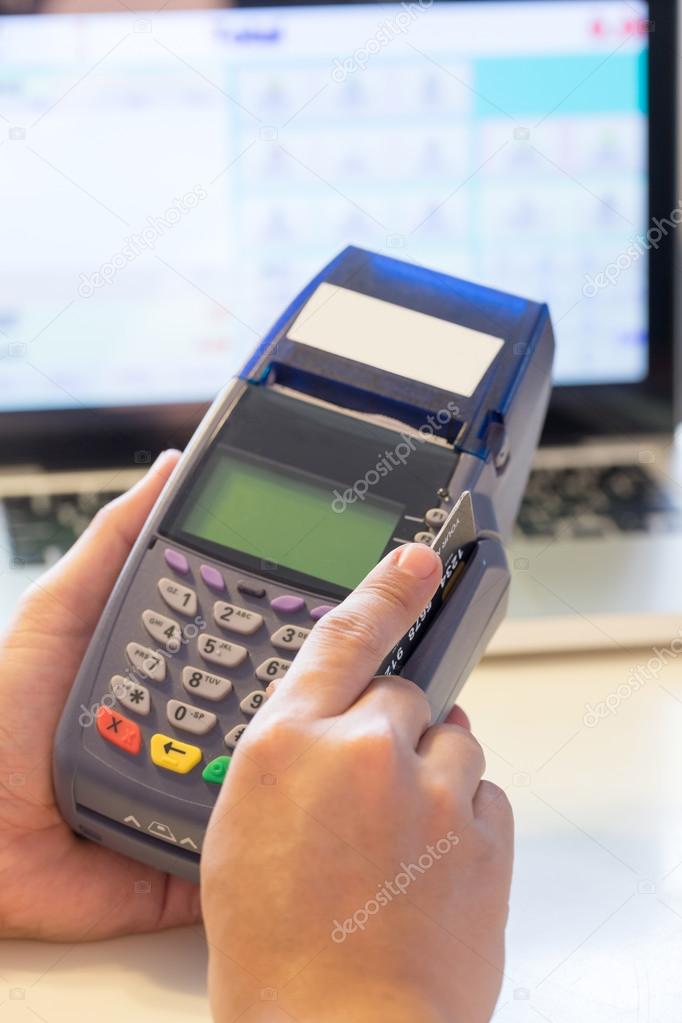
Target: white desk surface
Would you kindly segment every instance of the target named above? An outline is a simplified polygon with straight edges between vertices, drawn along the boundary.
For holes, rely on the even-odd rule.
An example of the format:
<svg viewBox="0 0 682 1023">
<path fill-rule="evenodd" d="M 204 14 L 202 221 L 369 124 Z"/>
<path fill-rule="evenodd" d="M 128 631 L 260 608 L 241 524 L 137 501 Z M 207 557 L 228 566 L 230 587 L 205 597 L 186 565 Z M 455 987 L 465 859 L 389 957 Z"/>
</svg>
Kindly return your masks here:
<svg viewBox="0 0 682 1023">
<path fill-rule="evenodd" d="M 601 702 L 652 656 L 652 650 L 615 653 L 493 661 L 479 667 L 461 698 L 488 753 L 488 776 L 509 790 L 517 820 L 517 854 L 508 939 L 507 979 L 495 1018 L 496 1023 L 677 1023 L 682 1017 L 682 664 L 672 660 L 657 675 L 655 662 L 641 688 L 622 701 L 614 713 L 591 728 L 584 725 L 585 704 Z M 205 949 L 200 927 L 167 933 L 78 946 L 51 946 L 38 943 L 0 942 L 0 1023 L 61 1023 L 97 1019 L 99 1023 L 168 1023 L 209 1020 L 205 994 Z"/>
</svg>

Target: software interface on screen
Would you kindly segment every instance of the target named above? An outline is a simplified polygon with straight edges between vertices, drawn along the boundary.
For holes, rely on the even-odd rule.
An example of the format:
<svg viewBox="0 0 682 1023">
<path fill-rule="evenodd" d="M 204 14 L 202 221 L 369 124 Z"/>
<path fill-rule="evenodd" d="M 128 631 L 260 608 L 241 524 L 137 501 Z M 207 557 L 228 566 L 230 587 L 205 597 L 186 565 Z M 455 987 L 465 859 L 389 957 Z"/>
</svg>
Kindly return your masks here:
<svg viewBox="0 0 682 1023">
<path fill-rule="evenodd" d="M 550 303 L 557 337 L 556 379 L 559 384 L 638 381 L 647 374 L 646 248 L 633 242 L 646 234 L 647 5 L 635 2 L 414 3 L 407 5 L 47 16 L 0 19 L 0 408 L 26 409 L 206 400 L 227 380 L 300 287 L 345 245 L 353 243 Z"/>
</svg>

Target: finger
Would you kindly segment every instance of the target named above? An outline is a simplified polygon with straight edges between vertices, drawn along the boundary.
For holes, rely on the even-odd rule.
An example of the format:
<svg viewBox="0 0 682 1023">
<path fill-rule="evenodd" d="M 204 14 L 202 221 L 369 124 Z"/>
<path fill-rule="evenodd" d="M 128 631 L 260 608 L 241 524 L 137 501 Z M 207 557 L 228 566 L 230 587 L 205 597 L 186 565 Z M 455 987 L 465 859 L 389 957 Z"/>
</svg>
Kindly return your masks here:
<svg viewBox="0 0 682 1023">
<path fill-rule="evenodd" d="M 488 824 L 504 838 L 508 838 L 513 832 L 514 823 L 511 805 L 505 792 L 491 781 L 481 781 L 475 794 L 473 805 L 475 816 Z"/>
<path fill-rule="evenodd" d="M 457 725 L 471 732 L 471 723 L 469 717 L 463 709 L 457 705 L 453 706 L 444 720 L 444 723 Z"/>
<path fill-rule="evenodd" d="M 475 795 L 473 809 L 476 825 L 487 837 L 491 848 L 497 852 L 498 860 L 504 871 L 504 883 L 508 891 L 511 880 L 513 861 L 514 835 L 514 819 L 512 807 L 505 792 L 495 784 L 486 780 L 481 782 Z"/>
<path fill-rule="evenodd" d="M 401 737 L 412 749 L 416 749 L 421 737 L 430 724 L 431 718 L 431 709 L 423 692 L 412 682 L 400 677 L 392 676 L 379 676 L 373 680 L 346 714 L 344 719 L 351 730 L 355 720 L 362 718 L 363 727 L 376 721 L 390 724 L 395 734 Z"/>
<path fill-rule="evenodd" d="M 336 715 L 346 710 L 367 686 L 384 658 L 413 623 L 432 596 L 441 577 L 442 565 L 437 554 L 422 544 L 410 543 L 388 554 L 341 604 L 318 622 L 273 696 L 270 703 L 295 697 L 300 708 L 321 716 Z"/>
<path fill-rule="evenodd" d="M 180 456 L 179 452 L 170 450 L 162 453 L 144 477 L 128 491 L 103 508 L 67 554 L 39 580 L 31 597 L 48 612 L 52 622 L 55 614 L 63 618 L 63 629 L 70 633 L 88 632 L 94 629 L 115 582 L 134 543 Z"/>
<path fill-rule="evenodd" d="M 457 725 L 444 723 L 429 728 L 424 734 L 417 748 L 417 752 L 430 775 L 446 778 L 453 791 L 473 806 L 473 802 L 486 766 L 484 753 L 479 743 L 469 731 Z"/>
</svg>

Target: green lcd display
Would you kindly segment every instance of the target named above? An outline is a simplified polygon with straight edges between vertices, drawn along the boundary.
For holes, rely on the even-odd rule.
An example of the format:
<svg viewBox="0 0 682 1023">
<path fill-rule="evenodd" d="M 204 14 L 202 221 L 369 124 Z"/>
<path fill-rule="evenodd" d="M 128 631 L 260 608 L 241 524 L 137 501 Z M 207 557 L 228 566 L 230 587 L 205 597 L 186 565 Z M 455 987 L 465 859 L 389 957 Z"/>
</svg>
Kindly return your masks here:
<svg viewBox="0 0 682 1023">
<path fill-rule="evenodd" d="M 186 500 L 177 525 L 183 533 L 345 588 L 353 588 L 380 558 L 403 512 L 402 505 L 370 495 L 352 502 L 344 502 L 335 496 L 347 490 L 346 486 L 240 453 L 219 449 L 210 460 L 196 486 Z"/>
</svg>

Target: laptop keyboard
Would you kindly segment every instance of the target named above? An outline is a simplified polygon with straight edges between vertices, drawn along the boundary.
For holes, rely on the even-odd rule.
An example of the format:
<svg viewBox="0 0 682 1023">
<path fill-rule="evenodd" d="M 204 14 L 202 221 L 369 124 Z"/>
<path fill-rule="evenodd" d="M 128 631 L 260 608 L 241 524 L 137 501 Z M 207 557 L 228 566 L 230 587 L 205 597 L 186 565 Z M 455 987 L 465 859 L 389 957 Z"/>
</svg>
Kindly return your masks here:
<svg viewBox="0 0 682 1023">
<path fill-rule="evenodd" d="M 117 496 L 119 492 L 86 493 L 9 497 L 4 499 L 3 503 L 12 549 L 13 562 L 18 565 L 50 565 L 65 553 L 83 531 L 99 508 Z"/>
<path fill-rule="evenodd" d="M 624 464 L 607 467 L 600 466 L 558 469 L 536 469 L 531 474 L 517 522 L 517 529 L 523 536 L 537 538 L 572 537 L 576 538 L 601 537 L 609 534 L 656 530 L 661 531 L 678 530 L 682 524 L 679 510 L 666 493 L 641 464 Z"/>
<path fill-rule="evenodd" d="M 536 469 L 531 474 L 517 522 L 517 532 L 528 538 L 599 537 L 618 532 L 682 529 L 682 513 L 641 464 L 625 464 L 608 467 L 589 467 L 557 469 Z M 39 566 L 53 563 L 76 541 L 98 509 L 118 495 L 118 490 L 96 493 L 78 493 L 5 498 L 3 502 L 15 564 Z"/>
</svg>

